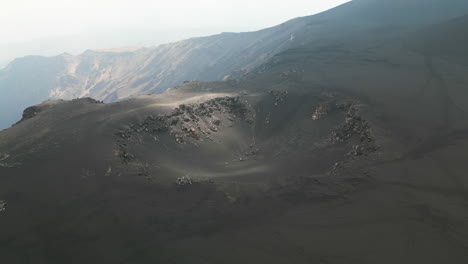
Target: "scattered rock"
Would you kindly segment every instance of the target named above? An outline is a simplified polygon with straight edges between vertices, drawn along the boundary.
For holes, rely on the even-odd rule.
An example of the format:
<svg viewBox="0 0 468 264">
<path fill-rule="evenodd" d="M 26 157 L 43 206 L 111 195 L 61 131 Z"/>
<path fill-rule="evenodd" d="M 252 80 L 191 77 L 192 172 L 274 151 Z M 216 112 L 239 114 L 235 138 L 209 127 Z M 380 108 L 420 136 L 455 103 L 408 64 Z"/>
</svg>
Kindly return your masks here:
<svg viewBox="0 0 468 264">
<path fill-rule="evenodd" d="M 354 159 L 358 159 L 361 156 L 366 155 L 373 152 L 377 151 L 378 149 L 375 145 L 371 144 L 359 144 L 353 146 L 351 151 L 347 155 Z"/>
<path fill-rule="evenodd" d="M 333 170 L 337 170 L 341 168 L 342 168 L 342 164 L 340 162 L 336 162 L 333 167 Z"/>
<path fill-rule="evenodd" d="M 7 202 L 3 200 L 0 200 L 0 212 L 2 212 L 6 211 L 7 206 Z"/>
<path fill-rule="evenodd" d="M 192 185 L 192 181 L 190 177 L 188 176 L 185 176 L 177 178 L 176 183 L 179 186 L 183 186 Z"/>
<path fill-rule="evenodd" d="M 329 141 L 333 143 L 346 142 L 353 142 L 350 152 L 348 152 L 347 156 L 352 159 L 358 159 L 363 156 L 365 156 L 378 150 L 375 140 L 372 134 L 370 125 L 366 120 L 359 115 L 359 106 L 355 103 L 346 102 L 348 103 L 338 104 L 337 103 L 336 108 L 347 112 L 344 124 L 332 131 Z"/>
<path fill-rule="evenodd" d="M 265 125 L 268 125 L 270 123 L 271 113 L 272 112 L 268 112 L 265 118 L 265 122 L 264 120 Z"/>
<path fill-rule="evenodd" d="M 85 98 L 77 98 L 72 100 L 72 102 L 86 103 L 93 104 L 102 104 L 105 102 L 98 100 L 96 100 L 92 98 L 88 97 L 83 97 Z"/>
<path fill-rule="evenodd" d="M 222 119 L 227 119 L 233 122 L 236 120 L 242 120 L 248 123 L 253 123 L 253 114 L 245 104 L 237 97 L 220 97 L 198 104 L 193 104 L 189 105 L 183 104 L 176 108 L 171 114 L 162 116 L 148 116 L 142 123 L 131 125 L 129 129 L 117 132 L 119 146 L 122 150 L 120 156 L 125 164 L 133 157 L 125 151 L 126 146 L 121 145 L 125 142 L 129 141 L 131 138 L 143 133 L 148 134 L 157 141 L 160 133 L 168 133 L 174 136 L 176 142 L 180 144 L 187 142 L 188 139 L 202 140 L 202 136 L 210 140 L 209 132 L 217 132 L 221 127 Z M 232 126 L 231 122 L 228 126 Z"/>
<path fill-rule="evenodd" d="M 110 177 L 112 174 L 112 168 L 113 167 L 109 166 L 105 174 L 106 177 Z"/>
<path fill-rule="evenodd" d="M 328 103 L 325 103 L 318 105 L 315 109 L 313 113 L 312 118 L 314 120 L 318 120 L 328 115 L 328 114 L 331 110 L 330 104 Z"/>
<path fill-rule="evenodd" d="M 330 138 L 330 142 L 343 142 L 351 138 L 356 135 L 358 136 L 361 142 L 367 141 L 368 142 L 372 142 L 375 140 L 371 134 L 370 127 L 367 121 L 357 114 L 359 108 L 355 105 L 350 105 L 347 109 L 346 119 L 344 124 L 333 131 Z"/>
<path fill-rule="evenodd" d="M 128 153 L 125 147 L 127 146 L 121 146 L 118 156 L 120 157 L 122 163 L 127 164 L 134 159 L 134 156 L 132 154 Z"/>
<path fill-rule="evenodd" d="M 245 157 L 250 158 L 255 157 L 260 151 L 260 150 L 255 144 L 251 144 L 247 150 L 243 153 Z"/>
<path fill-rule="evenodd" d="M 214 119 L 212 123 L 217 126 L 219 126 L 221 122 L 219 119 L 215 119 L 215 121 Z"/>
</svg>

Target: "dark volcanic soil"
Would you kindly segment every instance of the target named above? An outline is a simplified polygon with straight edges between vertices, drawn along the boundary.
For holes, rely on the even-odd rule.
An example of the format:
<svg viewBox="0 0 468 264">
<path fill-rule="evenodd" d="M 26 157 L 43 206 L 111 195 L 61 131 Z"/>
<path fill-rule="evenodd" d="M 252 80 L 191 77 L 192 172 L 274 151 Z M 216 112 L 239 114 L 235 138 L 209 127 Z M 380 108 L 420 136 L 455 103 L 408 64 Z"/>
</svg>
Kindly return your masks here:
<svg viewBox="0 0 468 264">
<path fill-rule="evenodd" d="M 240 263 L 439 263 L 445 261 L 462 264 L 467 258 L 466 251 L 467 183 L 460 173 L 466 164 L 457 155 L 463 151 L 466 138 L 461 132 L 450 141 L 441 142 L 433 148 L 418 147 L 399 147 L 395 153 L 394 137 L 368 105 L 356 97 L 337 92 L 258 92 L 240 95 L 224 93 L 190 93 L 183 87 L 160 95 L 150 95 L 114 104 L 102 104 L 86 99 L 55 104 L 2 133 L 0 164 L 2 183 L 0 187 L 1 225 L 0 252 L 5 263 L 117 263 Z"/>
</svg>

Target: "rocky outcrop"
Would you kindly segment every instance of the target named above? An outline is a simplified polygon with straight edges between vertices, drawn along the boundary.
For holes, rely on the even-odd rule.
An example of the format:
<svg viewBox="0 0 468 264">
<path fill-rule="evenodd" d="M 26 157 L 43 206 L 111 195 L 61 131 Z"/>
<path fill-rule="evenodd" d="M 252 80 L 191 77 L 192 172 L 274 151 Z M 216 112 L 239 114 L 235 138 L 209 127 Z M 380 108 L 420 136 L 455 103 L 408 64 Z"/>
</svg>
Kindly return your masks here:
<svg viewBox="0 0 468 264">
<path fill-rule="evenodd" d="M 346 116 L 344 124 L 336 128 L 331 134 L 329 140 L 333 143 L 345 142 L 349 142 L 353 143 L 352 150 L 348 154 L 351 158 L 355 159 L 361 156 L 370 154 L 378 149 L 375 140 L 374 136 L 372 135 L 371 128 L 369 122 L 359 115 L 359 105 L 355 103 L 347 103 L 338 105 L 337 104 L 337 108 L 346 111 Z"/>
<path fill-rule="evenodd" d="M 253 113 L 246 104 L 241 101 L 239 97 L 220 97 L 198 104 L 183 104 L 173 110 L 172 114 L 159 116 L 149 116 L 141 123 L 131 125 L 129 129 L 118 132 L 119 156 L 123 163 L 127 163 L 135 157 L 127 151 L 128 142 L 147 134 L 157 142 L 160 136 L 165 133 L 171 135 L 178 144 L 183 144 L 193 140 L 202 142 L 206 140 L 213 140 L 211 136 L 213 133 L 217 133 L 220 127 L 232 127 L 236 121 L 242 121 L 249 124 L 253 123 L 254 118 Z"/>
<path fill-rule="evenodd" d="M 344 113 L 344 121 L 333 129 L 327 140 L 331 145 L 344 145 L 348 150 L 345 156 L 338 162 L 336 162 L 332 169 L 332 172 L 336 172 L 344 167 L 345 164 L 351 161 L 360 159 L 368 156 L 380 149 L 372 132 L 371 124 L 361 115 L 361 108 L 362 106 L 359 101 L 350 99 L 343 95 L 331 94 L 322 95 L 324 101 L 316 106 L 312 115 L 312 119 L 315 121 L 326 118 L 333 113 L 339 112 Z"/>
<path fill-rule="evenodd" d="M 183 186 L 192 185 L 192 179 L 188 176 L 185 176 L 177 178 L 176 183 L 179 186 Z"/>
<path fill-rule="evenodd" d="M 26 120 L 30 119 L 34 117 L 41 112 L 42 112 L 54 105 L 58 103 L 65 102 L 62 100 L 47 100 L 40 104 L 26 108 L 23 112 L 22 118 L 17 124 Z"/>
</svg>

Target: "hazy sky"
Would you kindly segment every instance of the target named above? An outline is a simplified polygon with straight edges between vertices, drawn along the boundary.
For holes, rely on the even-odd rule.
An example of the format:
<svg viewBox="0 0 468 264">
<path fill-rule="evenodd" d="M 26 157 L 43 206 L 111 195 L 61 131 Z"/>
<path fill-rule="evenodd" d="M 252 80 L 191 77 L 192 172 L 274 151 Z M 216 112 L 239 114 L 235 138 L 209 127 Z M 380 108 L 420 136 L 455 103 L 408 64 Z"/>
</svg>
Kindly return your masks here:
<svg viewBox="0 0 468 264">
<path fill-rule="evenodd" d="M 314 14 L 345 2 L 347 0 L 161 0 L 19 0 L 1 0 L 0 11 L 0 44 L 12 43 L 47 37 L 102 32 L 111 32 L 124 28 L 156 31 L 179 30 L 185 30 L 224 31 L 238 31 L 255 30 L 275 25 L 295 17 Z"/>
<path fill-rule="evenodd" d="M 130 47 L 153 46 L 193 37 L 211 35 L 223 32 L 232 32 L 253 31 L 276 25 L 296 17 L 315 14 L 346 2 L 349 0 L 0 0 L 0 70 L 16 58 L 31 55 L 54 56 L 65 52 L 77 55 L 88 49 L 100 49 Z"/>
</svg>

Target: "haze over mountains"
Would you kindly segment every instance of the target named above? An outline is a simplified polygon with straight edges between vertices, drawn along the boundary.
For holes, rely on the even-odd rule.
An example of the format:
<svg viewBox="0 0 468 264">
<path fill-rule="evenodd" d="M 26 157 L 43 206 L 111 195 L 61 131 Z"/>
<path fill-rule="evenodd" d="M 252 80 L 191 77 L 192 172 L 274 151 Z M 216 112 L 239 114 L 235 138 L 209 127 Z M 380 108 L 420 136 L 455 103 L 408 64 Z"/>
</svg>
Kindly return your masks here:
<svg viewBox="0 0 468 264">
<path fill-rule="evenodd" d="M 468 145 L 468 1 L 440 0 L 356 0 L 315 16 L 294 19 L 278 26 L 257 32 L 234 34 L 228 33 L 126 52 L 88 51 L 78 56 L 30 57 L 16 60 L 0 73 L 1 105 L 11 104 L 19 107 L 30 102 L 19 95 L 30 94 L 32 99 L 91 97 L 68 101 L 54 100 L 26 108 L 19 124 L 0 132 L 0 210 L 0 226 L 7 226 L 0 235 L 0 256 L 8 263 L 105 263 L 391 263 L 468 263 L 468 183 L 466 157 Z"/>
<path fill-rule="evenodd" d="M 208 36 L 226 29 L 215 28 L 217 29 L 185 29 L 185 31 L 180 30 L 165 30 L 161 31 L 145 29 L 120 29 L 119 32 L 105 32 L 76 33 L 76 35 L 55 36 L 45 37 L 29 40 L 18 40 L 4 43 L 0 43 L 0 70 L 5 67 L 16 58 L 33 55 L 45 56 L 48 57 L 66 53 L 77 55 L 89 49 L 103 49 L 129 47 L 138 47 L 153 46 L 177 41 L 189 38 L 192 36 Z"/>
<path fill-rule="evenodd" d="M 204 81 L 221 80 L 232 72 L 239 71 L 247 71 L 261 64 L 277 52 L 293 38 L 292 34 L 300 27 L 302 23 L 288 23 L 279 27 L 251 33 L 226 33 L 210 37 L 192 39 L 171 44 L 163 45 L 153 48 L 144 48 L 127 52 L 88 51 L 76 57 L 65 54 L 55 57 L 27 57 L 15 60 L 6 68 L 0 72 L 0 89 L 4 95 L 1 104 L 5 106 L 2 116 L 3 123 L 17 119 L 22 108 L 49 98 L 69 99 L 88 96 L 108 102 L 115 101 L 140 94 L 152 92 L 160 93 L 168 88 L 174 87 L 187 80 L 200 80 Z M 20 91 L 30 93 L 29 97 L 19 96 Z M 33 77 L 28 74 L 34 72 Z"/>
</svg>

